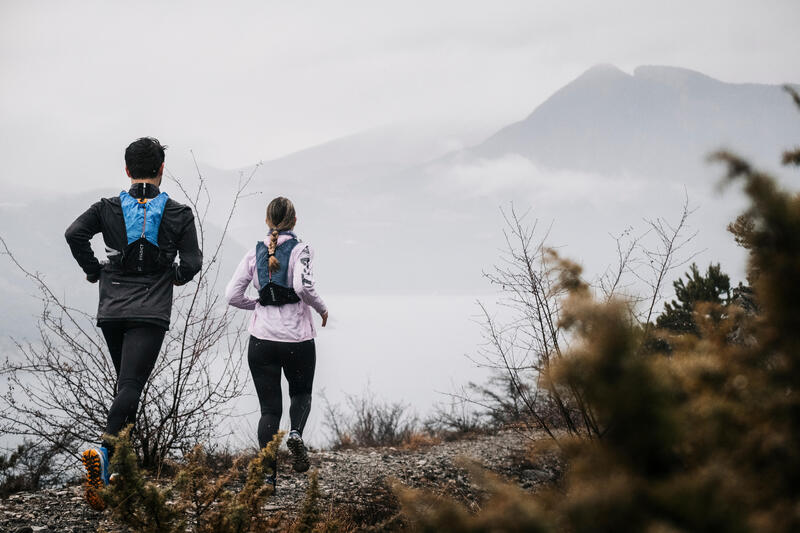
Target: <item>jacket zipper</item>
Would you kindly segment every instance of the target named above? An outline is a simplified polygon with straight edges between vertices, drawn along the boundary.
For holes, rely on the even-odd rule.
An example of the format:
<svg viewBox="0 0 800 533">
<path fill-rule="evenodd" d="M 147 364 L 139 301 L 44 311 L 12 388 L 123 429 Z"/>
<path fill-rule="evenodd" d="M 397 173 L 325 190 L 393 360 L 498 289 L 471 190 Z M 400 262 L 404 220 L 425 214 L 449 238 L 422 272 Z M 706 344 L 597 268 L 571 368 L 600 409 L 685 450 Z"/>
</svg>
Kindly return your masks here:
<svg viewBox="0 0 800 533">
<path fill-rule="evenodd" d="M 147 210 L 147 202 L 145 201 L 143 205 L 144 211 L 144 217 L 142 231 L 140 239 L 145 237 L 146 222 Z"/>
<path fill-rule="evenodd" d="M 124 285 L 135 286 L 144 288 L 144 290 L 149 291 L 150 287 L 149 283 L 144 282 L 129 280 L 111 280 L 111 284 L 117 286 Z"/>
</svg>

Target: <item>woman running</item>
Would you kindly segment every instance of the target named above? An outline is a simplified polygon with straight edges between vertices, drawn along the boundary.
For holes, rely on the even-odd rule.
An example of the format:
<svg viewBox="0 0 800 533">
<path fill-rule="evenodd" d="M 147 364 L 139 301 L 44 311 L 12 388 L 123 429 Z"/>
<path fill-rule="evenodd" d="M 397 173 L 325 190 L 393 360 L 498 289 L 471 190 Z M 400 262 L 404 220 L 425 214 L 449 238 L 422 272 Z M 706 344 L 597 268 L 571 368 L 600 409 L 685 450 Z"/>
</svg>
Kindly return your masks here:
<svg viewBox="0 0 800 533">
<path fill-rule="evenodd" d="M 295 210 L 291 200 L 279 196 L 269 203 L 266 214 L 269 236 L 259 243 L 244 256 L 226 289 L 226 298 L 230 305 L 243 309 L 253 310 L 248 328 L 249 334 L 248 361 L 260 404 L 261 415 L 258 427 L 258 442 L 263 449 L 278 431 L 282 413 L 281 368 L 289 384 L 291 429 L 287 442 L 293 461 L 293 469 L 301 473 L 309 469 L 307 450 L 302 439 L 302 433 L 310 411 L 312 387 L 316 360 L 314 338 L 316 334 L 311 313 L 312 308 L 322 316 L 322 326 L 326 327 L 328 312 L 322 298 L 316 293 L 312 271 L 313 251 L 308 244 L 300 241 L 292 231 L 296 223 Z M 245 292 L 251 281 L 258 293 L 257 299 L 246 296 Z M 276 463 L 268 482 L 275 486 Z"/>
</svg>

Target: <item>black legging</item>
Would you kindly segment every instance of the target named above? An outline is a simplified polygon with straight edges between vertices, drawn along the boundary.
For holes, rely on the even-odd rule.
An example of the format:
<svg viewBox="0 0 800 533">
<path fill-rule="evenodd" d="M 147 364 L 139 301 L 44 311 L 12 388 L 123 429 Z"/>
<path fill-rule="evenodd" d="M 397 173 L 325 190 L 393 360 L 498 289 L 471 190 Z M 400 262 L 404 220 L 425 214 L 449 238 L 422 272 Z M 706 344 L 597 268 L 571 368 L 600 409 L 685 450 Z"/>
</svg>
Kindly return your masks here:
<svg viewBox="0 0 800 533">
<path fill-rule="evenodd" d="M 301 342 L 281 342 L 261 339 L 251 336 L 248 349 L 248 362 L 255 385 L 260 405 L 261 415 L 258 427 L 258 438 L 260 447 L 264 448 L 278 431 L 282 413 L 281 368 L 289 384 L 291 429 L 302 433 L 310 411 L 312 389 L 316 359 L 314 339 Z"/>
<path fill-rule="evenodd" d="M 154 367 L 166 332 L 164 328 L 150 324 L 133 322 L 120 322 L 101 324 L 101 329 L 108 345 L 117 376 L 117 392 L 108 414 L 106 434 L 115 435 L 128 424 L 134 423 L 142 390 Z"/>
</svg>

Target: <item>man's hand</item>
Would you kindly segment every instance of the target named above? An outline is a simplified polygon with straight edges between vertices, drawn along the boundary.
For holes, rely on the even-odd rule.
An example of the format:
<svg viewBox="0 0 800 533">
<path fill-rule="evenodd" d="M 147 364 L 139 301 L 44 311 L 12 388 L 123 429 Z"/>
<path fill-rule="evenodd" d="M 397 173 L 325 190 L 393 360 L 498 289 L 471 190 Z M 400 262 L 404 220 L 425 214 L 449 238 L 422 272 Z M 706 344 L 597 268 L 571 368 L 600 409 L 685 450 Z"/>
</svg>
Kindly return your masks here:
<svg viewBox="0 0 800 533">
<path fill-rule="evenodd" d="M 173 285 L 177 287 L 178 287 L 182 286 L 186 284 L 186 281 L 182 281 L 179 272 L 179 266 L 177 263 L 173 263 Z"/>
<path fill-rule="evenodd" d="M 322 319 L 322 327 L 325 327 L 327 322 L 328 317 L 328 313 L 327 311 L 321 315 Z"/>
</svg>

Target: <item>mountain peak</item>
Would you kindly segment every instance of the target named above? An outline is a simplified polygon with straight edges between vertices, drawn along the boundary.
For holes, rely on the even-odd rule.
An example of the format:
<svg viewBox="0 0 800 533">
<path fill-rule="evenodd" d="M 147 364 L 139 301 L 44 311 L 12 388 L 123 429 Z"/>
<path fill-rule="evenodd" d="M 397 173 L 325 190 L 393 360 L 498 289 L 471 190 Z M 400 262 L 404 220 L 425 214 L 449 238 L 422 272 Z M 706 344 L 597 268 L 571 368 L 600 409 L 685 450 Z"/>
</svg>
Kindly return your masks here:
<svg viewBox="0 0 800 533">
<path fill-rule="evenodd" d="M 775 146 L 797 137 L 800 127 L 793 119 L 791 100 L 774 86 L 768 85 L 726 83 L 689 69 L 665 66 L 639 66 L 631 76 L 613 65 L 601 64 L 588 69 L 579 77 L 557 91 L 523 120 L 503 128 L 471 152 L 485 159 L 498 158 L 508 154 L 522 155 L 544 167 L 602 174 L 611 176 L 628 175 L 652 176 L 661 179 L 699 179 L 707 171 L 700 164 L 706 154 L 722 145 L 749 147 L 749 154 L 772 154 Z M 661 156 L 672 161 L 671 165 L 653 165 Z"/>
<path fill-rule="evenodd" d="M 602 64 L 597 64 L 591 67 L 582 74 L 578 79 L 599 80 L 604 80 L 618 78 L 625 78 L 630 77 L 629 75 L 614 65 L 609 63 L 600 63 Z"/>
<path fill-rule="evenodd" d="M 683 87 L 690 83 L 713 83 L 718 84 L 722 82 L 699 72 L 685 68 L 670 66 L 645 65 L 634 68 L 634 77 L 640 79 L 653 81 L 675 87 Z"/>
</svg>

